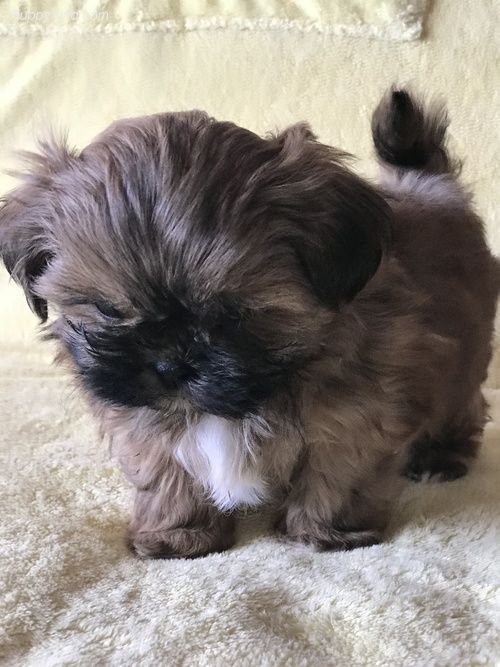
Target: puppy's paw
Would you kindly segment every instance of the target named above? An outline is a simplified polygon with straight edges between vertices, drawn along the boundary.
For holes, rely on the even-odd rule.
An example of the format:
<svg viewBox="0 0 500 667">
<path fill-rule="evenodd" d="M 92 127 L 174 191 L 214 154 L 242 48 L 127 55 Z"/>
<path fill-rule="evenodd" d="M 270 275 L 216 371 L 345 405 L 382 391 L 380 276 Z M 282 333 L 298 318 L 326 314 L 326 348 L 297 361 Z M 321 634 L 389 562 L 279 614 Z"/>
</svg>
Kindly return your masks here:
<svg viewBox="0 0 500 667">
<path fill-rule="evenodd" d="M 465 457 L 454 451 L 451 445 L 446 446 L 440 443 L 427 439 L 413 444 L 410 454 L 409 459 L 403 473 L 407 478 L 417 482 L 432 479 L 438 481 L 452 481 L 462 477 L 468 473 L 468 466 Z"/>
<path fill-rule="evenodd" d="M 309 525 L 296 525 L 287 521 L 285 515 L 276 522 L 275 526 L 276 530 L 291 540 L 312 546 L 318 551 L 346 551 L 361 547 L 371 546 L 380 543 L 383 538 L 382 534 L 379 530 L 373 529 L 356 529 L 340 528 L 311 522 Z"/>
<path fill-rule="evenodd" d="M 311 542 L 317 551 L 347 551 L 362 547 L 368 547 L 382 542 L 382 536 L 380 532 L 376 530 L 339 530 L 331 528 L 326 537 Z"/>
<path fill-rule="evenodd" d="M 129 547 L 141 558 L 164 559 L 181 558 L 194 558 L 204 556 L 210 553 L 223 551 L 231 547 L 234 542 L 232 530 L 214 529 L 202 526 L 185 528 L 180 527 L 154 531 L 129 531 L 127 539 Z"/>
<path fill-rule="evenodd" d="M 462 461 L 451 457 L 447 458 L 443 457 L 442 459 L 437 459 L 427 464 L 417 461 L 410 462 L 404 471 L 404 475 L 409 479 L 416 482 L 424 481 L 431 479 L 438 481 L 453 481 L 466 475 L 468 471 L 468 466 Z"/>
</svg>

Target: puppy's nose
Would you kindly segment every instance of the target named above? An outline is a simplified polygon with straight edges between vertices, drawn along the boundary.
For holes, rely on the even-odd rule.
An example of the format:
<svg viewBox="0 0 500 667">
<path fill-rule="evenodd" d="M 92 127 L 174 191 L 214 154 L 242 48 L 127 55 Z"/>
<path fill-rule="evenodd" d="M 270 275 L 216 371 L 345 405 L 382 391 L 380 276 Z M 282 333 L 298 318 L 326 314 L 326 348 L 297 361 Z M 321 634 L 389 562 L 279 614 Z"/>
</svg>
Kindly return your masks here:
<svg viewBox="0 0 500 667">
<path fill-rule="evenodd" d="M 167 375 L 175 373 L 176 369 L 176 365 L 174 363 L 164 360 L 160 360 L 156 362 L 155 367 L 156 371 L 161 375 Z"/>
<path fill-rule="evenodd" d="M 162 359 L 157 361 L 154 366 L 157 374 L 159 375 L 164 383 L 171 385 L 177 385 L 186 380 L 192 376 L 193 370 L 189 365 L 184 362 L 176 362 Z"/>
</svg>

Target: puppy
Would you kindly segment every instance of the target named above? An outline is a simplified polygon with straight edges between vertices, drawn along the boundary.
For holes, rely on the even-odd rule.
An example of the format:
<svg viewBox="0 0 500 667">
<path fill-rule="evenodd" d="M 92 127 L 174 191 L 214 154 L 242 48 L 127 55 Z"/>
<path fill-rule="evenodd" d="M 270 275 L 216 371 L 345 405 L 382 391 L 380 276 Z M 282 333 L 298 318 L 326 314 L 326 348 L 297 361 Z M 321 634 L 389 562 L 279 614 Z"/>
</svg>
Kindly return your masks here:
<svg viewBox="0 0 500 667">
<path fill-rule="evenodd" d="M 4 198 L 0 214 L 0 248 L 6 266 L 43 322 L 53 313 L 46 332 L 59 343 L 59 361 L 70 367 L 137 492 L 127 539 L 141 557 L 195 557 L 233 545 L 233 513 L 239 507 L 274 503 L 281 515 L 276 527 L 290 538 L 323 549 L 347 549 L 379 543 L 405 474 L 416 480 L 428 474 L 451 480 L 464 474 L 477 450 L 485 421 L 485 404 L 479 387 L 487 372 L 500 271 L 486 244 L 483 229 L 445 147 L 446 115 L 435 107 L 426 108 L 404 90 L 392 90 L 373 115 L 372 132 L 382 171 L 380 187 L 372 186 L 348 169 L 344 153 L 318 142 L 306 124 L 295 125 L 278 135 L 262 138 L 231 123 L 216 121 L 200 111 L 160 114 L 116 122 L 80 153 L 54 141 L 41 144 L 22 185 Z"/>
</svg>

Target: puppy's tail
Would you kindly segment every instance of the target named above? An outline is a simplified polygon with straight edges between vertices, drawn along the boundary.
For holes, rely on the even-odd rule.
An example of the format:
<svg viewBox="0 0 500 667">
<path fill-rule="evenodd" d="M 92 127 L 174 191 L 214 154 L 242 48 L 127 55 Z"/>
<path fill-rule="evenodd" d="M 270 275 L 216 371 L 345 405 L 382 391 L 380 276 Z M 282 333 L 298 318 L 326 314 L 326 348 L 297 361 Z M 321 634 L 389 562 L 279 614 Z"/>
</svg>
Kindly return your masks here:
<svg viewBox="0 0 500 667">
<path fill-rule="evenodd" d="M 428 173 L 458 175 L 461 165 L 451 158 L 446 148 L 446 131 L 449 123 L 447 113 L 444 107 L 437 103 L 426 105 L 403 89 L 391 89 L 381 101 L 372 116 L 372 135 L 378 158 L 384 163 L 400 172 L 408 170 L 420 170 Z"/>
</svg>

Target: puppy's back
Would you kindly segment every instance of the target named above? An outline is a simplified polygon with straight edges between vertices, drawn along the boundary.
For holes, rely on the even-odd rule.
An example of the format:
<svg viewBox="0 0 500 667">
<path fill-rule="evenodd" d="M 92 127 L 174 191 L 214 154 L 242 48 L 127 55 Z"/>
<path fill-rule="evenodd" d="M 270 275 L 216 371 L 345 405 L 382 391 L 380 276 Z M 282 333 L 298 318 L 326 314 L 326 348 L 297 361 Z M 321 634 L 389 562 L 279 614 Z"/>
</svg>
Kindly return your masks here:
<svg viewBox="0 0 500 667">
<path fill-rule="evenodd" d="M 494 318 L 500 285 L 500 263 L 492 255 L 487 244 L 482 221 L 473 210 L 470 193 L 458 182 L 460 163 L 449 155 L 446 145 L 447 114 L 442 106 L 434 104 L 427 107 L 404 90 L 392 90 L 384 98 L 372 117 L 372 133 L 377 155 L 382 165 L 382 184 L 394 214 L 392 252 L 425 296 L 425 319 L 436 334 L 449 337 L 459 342 L 458 367 L 470 369 L 461 379 L 476 384 L 484 380 L 489 359 Z"/>
</svg>

